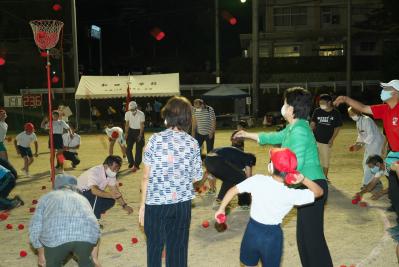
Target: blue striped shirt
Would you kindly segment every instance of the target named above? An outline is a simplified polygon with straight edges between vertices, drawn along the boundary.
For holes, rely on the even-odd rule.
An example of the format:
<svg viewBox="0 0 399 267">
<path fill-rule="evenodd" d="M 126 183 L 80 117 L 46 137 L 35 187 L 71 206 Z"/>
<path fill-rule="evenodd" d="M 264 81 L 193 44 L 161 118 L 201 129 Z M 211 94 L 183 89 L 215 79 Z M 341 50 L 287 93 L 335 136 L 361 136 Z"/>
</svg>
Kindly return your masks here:
<svg viewBox="0 0 399 267">
<path fill-rule="evenodd" d="M 174 131 L 169 128 L 159 133 L 154 134 L 151 136 L 145 149 L 143 161 L 145 165 L 150 166 L 150 174 L 147 189 L 146 205 L 152 205 L 173 204 L 190 200 L 194 198 L 193 182 L 202 179 L 202 166 L 198 142 L 192 137 L 185 132 Z"/>
<path fill-rule="evenodd" d="M 68 189 L 62 189 L 50 192 L 40 198 L 35 212 L 30 222 L 29 233 L 30 240 L 34 248 L 39 248 L 44 246 L 49 247 L 56 247 L 65 243 L 77 241 L 86 242 L 96 244 L 100 234 L 99 226 L 90 204 L 86 198 L 78 193 Z"/>
</svg>

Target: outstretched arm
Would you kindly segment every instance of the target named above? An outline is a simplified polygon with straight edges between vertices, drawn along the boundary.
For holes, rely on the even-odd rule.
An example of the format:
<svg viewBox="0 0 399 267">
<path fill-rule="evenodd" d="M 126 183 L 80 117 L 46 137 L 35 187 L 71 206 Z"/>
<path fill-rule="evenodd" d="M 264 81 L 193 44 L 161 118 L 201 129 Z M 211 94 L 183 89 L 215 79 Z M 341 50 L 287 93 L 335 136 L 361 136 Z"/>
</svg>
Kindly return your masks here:
<svg viewBox="0 0 399 267">
<path fill-rule="evenodd" d="M 344 103 L 361 112 L 364 113 L 372 115 L 373 114 L 370 106 L 369 105 L 365 105 L 362 103 L 351 98 L 347 96 L 340 96 L 334 101 L 334 105 L 337 106 L 343 103 Z"/>
</svg>

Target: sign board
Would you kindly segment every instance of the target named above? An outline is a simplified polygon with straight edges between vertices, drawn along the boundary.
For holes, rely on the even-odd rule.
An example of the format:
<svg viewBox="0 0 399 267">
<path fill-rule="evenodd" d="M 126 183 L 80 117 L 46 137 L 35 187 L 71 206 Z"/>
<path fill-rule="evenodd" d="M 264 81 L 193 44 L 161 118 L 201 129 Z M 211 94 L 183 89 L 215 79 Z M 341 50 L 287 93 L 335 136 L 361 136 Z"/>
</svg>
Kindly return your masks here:
<svg viewBox="0 0 399 267">
<path fill-rule="evenodd" d="M 28 107 L 33 108 L 40 107 L 42 104 L 42 95 L 40 94 L 28 94 L 22 96 L 22 103 L 23 107 Z"/>
<path fill-rule="evenodd" d="M 4 107 L 9 108 L 23 107 L 22 96 L 18 95 L 7 95 L 9 96 L 4 96 Z"/>
</svg>

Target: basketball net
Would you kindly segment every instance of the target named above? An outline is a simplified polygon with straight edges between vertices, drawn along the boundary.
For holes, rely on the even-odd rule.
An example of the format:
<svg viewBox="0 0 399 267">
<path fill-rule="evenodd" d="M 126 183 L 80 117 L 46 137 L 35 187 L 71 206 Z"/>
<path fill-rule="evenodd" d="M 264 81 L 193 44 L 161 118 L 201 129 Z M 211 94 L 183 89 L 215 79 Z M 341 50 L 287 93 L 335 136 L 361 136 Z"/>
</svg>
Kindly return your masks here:
<svg viewBox="0 0 399 267">
<path fill-rule="evenodd" d="M 51 83 L 51 70 L 50 55 L 49 50 L 57 45 L 59 40 L 59 36 L 60 32 L 63 27 L 64 23 L 60 21 L 54 20 L 34 20 L 29 22 L 33 32 L 35 44 L 42 50 L 45 50 L 46 54 L 47 62 L 46 66 L 47 72 L 48 96 L 49 129 L 50 149 L 50 175 L 53 187 L 54 187 L 55 172 L 54 163 L 54 159 L 55 155 L 54 148 L 52 110 Z"/>
</svg>

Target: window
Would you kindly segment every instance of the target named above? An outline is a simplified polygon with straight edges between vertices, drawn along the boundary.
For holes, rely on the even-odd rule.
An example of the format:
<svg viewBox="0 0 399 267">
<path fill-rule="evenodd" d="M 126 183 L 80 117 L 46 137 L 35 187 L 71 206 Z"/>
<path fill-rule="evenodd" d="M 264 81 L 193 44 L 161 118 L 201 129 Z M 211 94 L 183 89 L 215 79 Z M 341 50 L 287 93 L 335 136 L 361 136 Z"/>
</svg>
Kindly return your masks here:
<svg viewBox="0 0 399 267">
<path fill-rule="evenodd" d="M 273 13 L 274 26 L 296 26 L 307 25 L 307 8 L 305 7 L 285 7 L 281 8 L 274 8 Z"/>
<path fill-rule="evenodd" d="M 299 57 L 300 55 L 299 50 L 299 46 L 295 46 L 291 45 L 289 46 L 278 46 L 274 47 L 274 57 Z"/>
<path fill-rule="evenodd" d="M 340 24 L 340 20 L 339 9 L 335 7 L 322 7 L 321 10 L 321 23 L 324 24 L 333 24 L 335 25 Z"/>
<path fill-rule="evenodd" d="M 319 50 L 319 56 L 343 56 L 344 54 L 343 44 L 323 44 L 325 45 L 320 45 Z"/>
<path fill-rule="evenodd" d="M 375 51 L 376 47 L 376 43 L 374 42 L 361 42 L 360 45 L 360 51 L 369 52 Z"/>
</svg>

